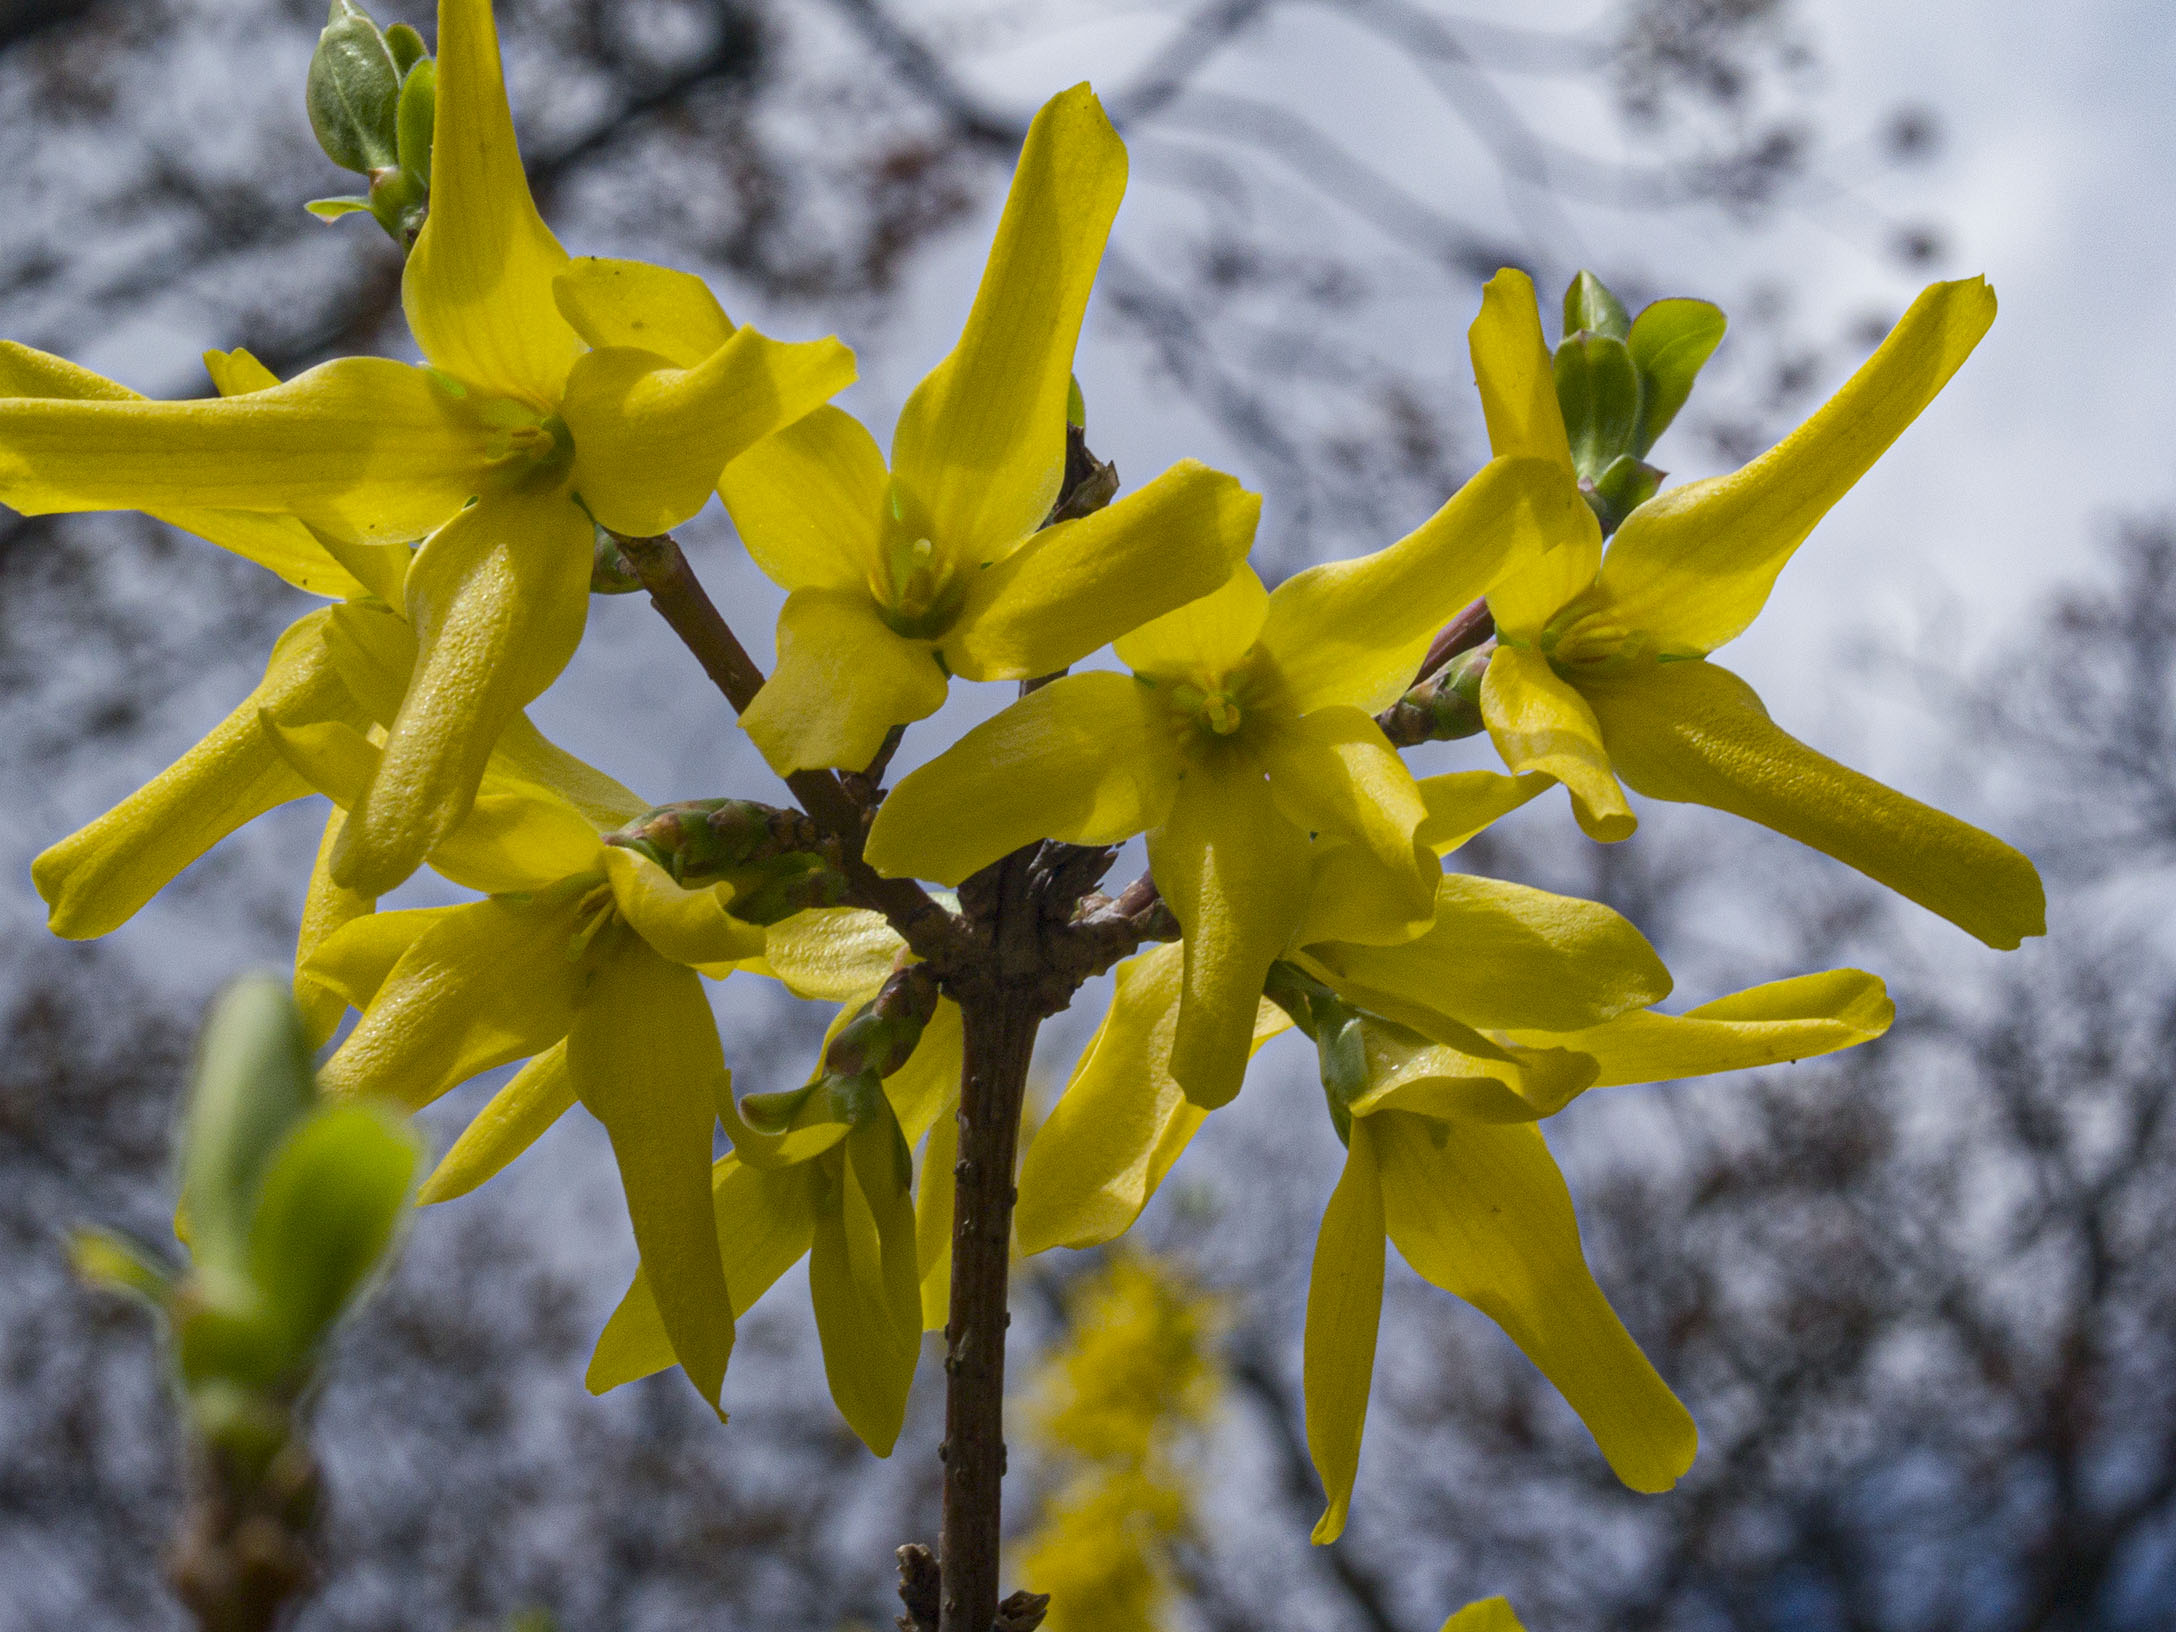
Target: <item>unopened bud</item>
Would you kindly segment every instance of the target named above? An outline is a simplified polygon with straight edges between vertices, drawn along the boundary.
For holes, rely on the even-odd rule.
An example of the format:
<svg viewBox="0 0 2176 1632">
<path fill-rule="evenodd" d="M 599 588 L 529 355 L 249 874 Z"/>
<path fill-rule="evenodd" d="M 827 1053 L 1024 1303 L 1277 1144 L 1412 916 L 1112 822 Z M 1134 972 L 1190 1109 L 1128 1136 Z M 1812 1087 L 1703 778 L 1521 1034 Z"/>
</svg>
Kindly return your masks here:
<svg viewBox="0 0 2176 1632">
<path fill-rule="evenodd" d="M 1457 740 L 1479 734 L 1485 727 L 1480 701 L 1481 688 L 1495 645 L 1494 640 L 1459 653 L 1433 675 L 1408 691 L 1379 721 L 1392 744 L 1403 747 L 1431 741 Z"/>
<path fill-rule="evenodd" d="M 1581 270 L 1567 288 L 1563 305 L 1563 332 L 1567 338 L 1583 331 L 1619 340 L 1627 339 L 1631 325 L 1624 306 L 1594 273 Z"/>
<path fill-rule="evenodd" d="M 333 0 L 329 20 L 313 54 L 305 87 L 309 119 L 322 149 L 337 166 L 361 174 L 372 174 L 398 163 L 397 111 L 403 75 L 387 42 L 369 16 L 349 0 Z"/>
<path fill-rule="evenodd" d="M 838 904 L 847 895 L 847 880 L 825 856 L 820 835 L 805 814 L 744 800 L 712 799 L 662 805 L 606 837 L 606 843 L 633 849 L 652 860 L 683 886 L 723 883 L 732 886 L 731 915 L 758 926 L 776 922 L 799 911 Z"/>
<path fill-rule="evenodd" d="M 595 531 L 590 589 L 593 594 L 614 595 L 631 593 L 641 590 L 644 586 L 639 574 L 611 534 L 599 526 Z"/>
</svg>

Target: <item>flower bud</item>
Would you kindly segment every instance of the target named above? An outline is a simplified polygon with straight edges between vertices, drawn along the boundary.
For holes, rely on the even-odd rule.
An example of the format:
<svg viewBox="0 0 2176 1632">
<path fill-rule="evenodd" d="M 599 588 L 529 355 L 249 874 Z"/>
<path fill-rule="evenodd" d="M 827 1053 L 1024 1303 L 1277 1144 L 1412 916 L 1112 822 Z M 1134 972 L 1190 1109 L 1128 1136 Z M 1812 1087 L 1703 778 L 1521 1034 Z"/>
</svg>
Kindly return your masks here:
<svg viewBox="0 0 2176 1632">
<path fill-rule="evenodd" d="M 398 163 L 397 109 L 401 90 L 401 71 L 386 40 L 366 13 L 349 0 L 335 0 L 311 61 L 306 84 L 307 113 L 322 149 L 338 167 L 368 175 Z"/>
<path fill-rule="evenodd" d="M 1581 270 L 1567 288 L 1563 306 L 1563 333 L 1568 338 L 1583 331 L 1622 341 L 1628 337 L 1631 325 L 1625 309 L 1614 294 L 1593 273 Z"/>
</svg>

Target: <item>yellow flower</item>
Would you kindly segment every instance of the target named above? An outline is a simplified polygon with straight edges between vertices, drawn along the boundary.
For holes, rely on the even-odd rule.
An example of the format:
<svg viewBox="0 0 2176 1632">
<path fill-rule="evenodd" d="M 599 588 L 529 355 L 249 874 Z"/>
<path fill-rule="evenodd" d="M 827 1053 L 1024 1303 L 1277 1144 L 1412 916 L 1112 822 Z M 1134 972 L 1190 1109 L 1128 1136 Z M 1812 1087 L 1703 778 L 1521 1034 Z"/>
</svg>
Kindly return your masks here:
<svg viewBox="0 0 2176 1632">
<path fill-rule="evenodd" d="M 829 1388 L 844 1419 L 875 1455 L 888 1456 L 901 1429 L 924 1330 L 944 1325 L 951 1214 L 952 1109 L 957 1102 L 964 1041 L 959 1009 L 940 996 L 905 1057 L 847 1078 L 819 1071 L 803 1090 L 733 1105 L 729 1094 L 719 1103 L 735 1150 L 712 1167 L 716 1240 L 735 1317 L 743 1314 L 804 1255 Z M 763 954 L 742 966 L 777 977 L 800 997 L 840 1003 L 824 1052 L 867 1010 L 894 971 L 910 961 L 902 943 L 877 914 L 853 909 L 817 909 L 769 927 Z M 671 1365 L 675 1353 L 646 1262 L 597 1342 L 586 1382 L 598 1394 Z M 911 1148 L 930 1135 L 919 1207 L 911 1189 Z"/>
<path fill-rule="evenodd" d="M 1488 596 L 1500 643 L 1482 682 L 1482 714 L 1499 751 L 1513 770 L 1545 772 L 1565 782 L 1582 828 L 1599 841 L 1624 839 L 1636 825 L 1617 780 L 1653 798 L 1710 805 L 1764 825 L 1839 859 L 2001 949 L 2044 931 L 2044 891 L 2031 861 L 1998 839 L 1833 762 L 1776 728 L 1750 686 L 1706 657 L 1753 622 L 1782 568 L 1818 522 L 1947 383 L 1994 319 L 1995 297 L 1983 279 L 1930 285 L 1866 364 L 1796 432 L 1736 473 L 1670 490 L 1634 509 L 1606 551 L 1591 513 L 1535 568 L 1502 581 Z M 1506 270 L 1490 282 L 1469 339 L 1494 451 L 1551 460 L 1570 483 L 1573 467 L 1530 280 Z"/>
<path fill-rule="evenodd" d="M 1259 504 L 1232 479 L 1187 460 L 1106 511 L 1045 527 L 1064 473 L 1071 362 L 1087 300 L 1126 178 L 1126 153 L 1088 86 L 1053 97 L 1032 123 L 977 296 L 957 347 L 910 395 L 894 432 L 890 468 L 867 430 L 841 410 L 819 410 L 734 463 L 719 488 L 752 557 L 789 595 L 778 625 L 778 667 L 741 722 L 776 771 L 868 765 L 891 726 L 927 717 L 945 701 L 948 677 L 1017 681 L 1060 671 L 1143 621 L 1217 588 L 1247 550 Z"/>
<path fill-rule="evenodd" d="M 118 508 L 287 514 L 350 546 L 424 541 L 401 587 L 420 653 L 377 775 L 338 837 L 333 876 L 365 896 L 391 889 L 462 819 L 497 734 L 565 667 L 585 625 L 594 522 L 627 534 L 656 534 L 696 513 L 735 454 L 822 402 L 852 378 L 851 356 L 834 341 L 787 347 L 730 323 L 699 279 L 638 263 L 569 259 L 536 212 L 517 153 L 488 0 L 443 0 L 430 215 L 406 267 L 403 307 L 429 366 L 348 357 L 237 399 L 169 403 L 45 395 L 0 400 L 0 500 L 28 513 Z"/>
<path fill-rule="evenodd" d="M 1507 1598 L 1497 1596 L 1471 1603 L 1454 1613 L 1446 1622 L 1440 1632 L 1525 1632 Z"/>
<path fill-rule="evenodd" d="M 1264 974 L 1300 925 L 1311 832 L 1347 840 L 1355 862 L 1348 935 L 1384 941 L 1404 940 L 1429 923 L 1438 866 L 1415 833 L 1427 814 L 1419 788 L 1371 716 L 1403 690 L 1437 629 L 1584 504 L 1538 460 L 1500 458 L 1406 539 L 1366 557 L 1309 568 L 1271 592 L 1244 566 L 1220 590 L 1119 638 L 1115 650 L 1134 672 L 1067 676 L 1034 692 L 901 781 L 879 810 L 866 853 L 878 870 L 955 883 L 1016 847 L 1043 837 L 1103 845 L 1146 831 L 1153 875 L 1185 931 L 1185 1001 L 1173 1069 L 1193 1100 L 1212 1107 L 1236 1093 Z"/>
<path fill-rule="evenodd" d="M 725 889 L 684 889 L 645 855 L 603 842 L 602 834 L 646 809 L 632 794 L 545 744 L 543 752 L 502 749 L 488 763 L 469 813 L 430 853 L 435 870 L 490 897 L 467 905 L 355 916 L 324 937 L 309 954 L 303 973 L 362 1016 L 319 1073 L 328 1095 L 379 1099 L 417 1110 L 478 1073 L 522 1058 L 530 1062 L 477 1118 L 490 1134 L 464 1138 L 428 1185 L 427 1200 L 460 1193 L 494 1173 L 578 1100 L 604 1125 L 612 1142 L 641 1259 L 660 1296 L 673 1353 L 708 1402 L 717 1402 L 734 1332 L 711 1216 L 708 1169 L 720 1102 L 731 1102 L 720 1043 L 698 972 L 721 977 L 762 952 L 763 932 L 729 917 Z M 352 803 L 371 782 L 379 751 L 361 731 L 336 723 L 274 728 L 283 753 L 335 802 Z"/>
</svg>

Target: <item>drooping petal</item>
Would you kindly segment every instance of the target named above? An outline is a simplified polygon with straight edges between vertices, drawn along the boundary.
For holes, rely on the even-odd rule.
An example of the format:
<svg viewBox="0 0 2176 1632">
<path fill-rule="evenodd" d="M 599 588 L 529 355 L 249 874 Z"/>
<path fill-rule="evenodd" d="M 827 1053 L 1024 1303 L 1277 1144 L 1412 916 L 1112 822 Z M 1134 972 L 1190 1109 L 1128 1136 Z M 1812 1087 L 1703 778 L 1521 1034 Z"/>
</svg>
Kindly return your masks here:
<svg viewBox="0 0 2176 1632">
<path fill-rule="evenodd" d="M 444 522 L 477 492 L 489 463 L 487 432 L 470 403 L 418 368 L 378 358 L 345 358 L 319 366 L 278 387 L 236 398 L 178 401 L 0 398 L 0 502 L 28 514 L 133 508 L 166 514 L 205 509 L 287 512 L 319 524 L 339 536 L 365 542 L 412 541 Z"/>
<path fill-rule="evenodd" d="M 1491 461 L 1413 533 L 1373 555 L 1311 567 L 1287 580 L 1272 595 L 1260 639 L 1283 673 L 1293 706 L 1304 712 L 1330 703 L 1350 704 L 1373 714 L 1392 702 L 1409 686 L 1436 633 L 1462 610 L 1508 577 L 1526 572 L 1555 541 L 1594 527 L 1593 516 L 1564 472 L 1541 460 L 1505 458 Z"/>
<path fill-rule="evenodd" d="M 1404 1027 L 1370 1022 L 1364 1027 L 1368 1089 L 1348 1102 L 1355 1119 L 1386 1108 L 1410 1111 L 1442 1121 L 1531 1122 L 1548 1113 L 1539 1107 L 1546 1101 L 1551 1111 L 1591 1084 L 1597 1073 L 1593 1060 L 1558 1049 L 1497 1048 L 1482 1039 L 1482 1050 L 1455 1047 L 1405 1032 Z"/>
<path fill-rule="evenodd" d="M 1386 1253 L 1384 1203 L 1368 1120 L 1353 1123 L 1347 1162 L 1323 1216 L 1311 1270 L 1304 1339 L 1305 1426 L 1309 1453 L 1328 1501 L 1310 1536 L 1316 1545 L 1337 1541 L 1346 1523 L 1359 1458 L 1379 1330 Z"/>
<path fill-rule="evenodd" d="M 881 1117 L 856 1128 L 847 1138 L 840 1159 L 826 1159 L 837 1190 L 829 1204 L 819 1207 L 810 1259 L 810 1288 L 831 1396 L 851 1428 L 877 1456 L 888 1456 L 900 1430 L 920 1348 L 922 1312 L 915 1215 L 909 1191 L 911 1163 L 895 1124 Z"/>
<path fill-rule="evenodd" d="M 1615 625 L 1647 633 L 1664 654 L 1704 654 L 1737 636 L 1761 610 L 1780 571 L 1817 523 L 1939 393 L 1993 323 L 1997 301 L 1983 278 L 1933 284 L 1919 296 L 1880 347 L 1827 403 L 1787 438 L 1735 473 L 1664 492 L 1635 510 L 1613 542 L 1601 571 L 1597 614 Z"/>
<path fill-rule="evenodd" d="M 1259 516 L 1260 499 L 1228 476 L 1188 459 L 1106 509 L 1043 529 L 1020 548 L 973 577 L 957 622 L 941 648 L 953 673 L 976 680 L 1027 679 L 1058 672 L 1141 625 L 1220 588 L 1245 557 Z"/>
<path fill-rule="evenodd" d="M 1698 1440 L 1694 1422 L 1621 1324 L 1585 1263 L 1569 1193 L 1536 1125 L 1465 1122 L 1450 1126 L 1401 1111 L 1383 1111 L 1361 1120 L 1369 1127 L 1380 1169 L 1385 1226 L 1401 1254 L 1422 1277 L 1474 1305 L 1496 1322 L 1543 1372 L 1585 1422 L 1619 1479 L 1637 1491 L 1668 1490 L 1691 1464 Z"/>
<path fill-rule="evenodd" d="M 956 885 L 973 872 L 1024 844 L 1051 837 L 1088 845 L 1115 843 L 1155 825 L 1169 809 L 1182 769 L 1169 722 L 1154 690 L 1129 676 L 1096 671 L 1061 678 L 1021 699 L 901 780 L 880 806 L 864 852 L 871 865 L 887 875 L 919 877 Z"/>
<path fill-rule="evenodd" d="M 267 810 L 311 793 L 310 785 L 285 763 L 263 721 L 265 716 L 294 721 L 361 718 L 324 649 L 324 632 L 330 613 L 322 608 L 289 627 L 276 643 L 263 679 L 237 709 L 164 772 L 99 818 L 41 853 L 32 864 L 33 883 L 48 905 L 52 932 L 75 940 L 103 935 L 125 922 L 187 866 L 228 834 Z"/>
<path fill-rule="evenodd" d="M 1506 267 L 1484 285 L 1482 307 L 1469 330 L 1469 350 L 1494 456 L 1525 456 L 1546 460 L 1569 472 L 1574 468 L 1555 387 L 1552 359 L 1544 337 L 1534 287 L 1527 273 Z"/>
<path fill-rule="evenodd" d="M 465 906 L 374 912 L 351 920 L 324 938 L 299 965 L 298 972 L 336 994 L 345 1006 L 367 1009 L 403 957 L 432 926 L 467 908 Z"/>
<path fill-rule="evenodd" d="M 1671 990 L 1671 977 L 1653 948 L 1627 919 L 1598 903 L 1471 875 L 1447 874 L 1438 883 L 1435 921 L 1426 934 L 1400 945 L 1378 946 L 1333 943 L 1310 946 L 1309 953 L 1340 982 L 1382 991 L 1480 1028 L 1574 1030 L 1656 1002 Z"/>
<path fill-rule="evenodd" d="M 972 310 L 955 350 L 913 391 L 901 413 L 893 443 L 891 468 L 929 517 L 938 537 L 964 562 L 998 559 L 1041 522 L 1059 491 L 1065 452 L 1065 413 L 1075 346 L 1097 268 L 1126 183 L 1126 152 L 1087 84 L 1052 97 L 1032 122 Z"/>
<path fill-rule="evenodd" d="M 756 444 L 727 467 L 717 487 L 751 559 L 776 583 L 785 589 L 821 588 L 867 592 L 876 577 L 888 476 L 882 454 L 867 430 L 847 412 L 825 405 Z"/>
<path fill-rule="evenodd" d="M 558 310 L 552 284 L 569 257 L 537 213 L 521 161 L 506 92 L 490 0 L 440 0 L 437 44 L 437 83 L 429 216 L 407 260 L 402 301 L 415 339 L 432 364 L 466 383 L 526 399 L 539 408 L 553 403 L 583 343 Z"/>
<path fill-rule="evenodd" d="M 706 1402 L 716 1407 L 734 1339 L 733 1314 L 720 1256 L 712 1204 L 711 1147 L 725 1071 L 713 1015 L 696 974 L 662 958 L 637 936 L 621 931 L 600 957 L 567 1036 L 566 1069 L 580 1099 L 610 1135 L 641 1261 L 679 1362 Z"/>
<path fill-rule="evenodd" d="M 956 1108 L 960 1091 L 964 1048 L 963 1018 L 956 1002 L 941 997 L 909 1060 L 884 1081 L 884 1090 L 910 1148 L 935 1126 L 949 1119 L 949 1113 Z"/>
<path fill-rule="evenodd" d="M 730 916 L 720 892 L 714 887 L 683 887 L 647 857 L 622 846 L 601 846 L 601 864 L 612 886 L 617 911 L 657 953 L 674 962 L 697 968 L 727 964 L 763 953 L 764 931 Z"/>
<path fill-rule="evenodd" d="M 1428 813 L 1416 836 L 1440 855 L 1450 854 L 1493 823 L 1554 785 L 1554 779 L 1541 772 L 1510 776 L 1484 771 L 1448 773 L 1419 780 L 1418 786 Z"/>
<path fill-rule="evenodd" d="M 1364 854 L 1383 875 L 1386 887 L 1375 892 L 1389 909 L 1377 923 L 1347 925 L 1351 938 L 1388 942 L 1406 940 L 1426 927 L 1434 913 L 1440 864 L 1415 835 L 1428 812 L 1414 779 L 1370 716 L 1349 705 L 1331 705 L 1262 733 L 1259 747 L 1275 804 L 1295 826 L 1343 840 Z"/>
<path fill-rule="evenodd" d="M 403 880 L 469 811 L 493 745 L 522 709 L 552 683 L 579 644 L 588 608 L 592 528 L 579 508 L 551 490 L 515 490 L 488 494 L 433 535 L 414 559 L 407 581 L 409 615 L 419 646 L 417 662 L 373 780 L 351 814 L 334 861 L 337 880 L 364 893 L 382 894 Z"/>
<path fill-rule="evenodd" d="M 1632 787 L 1653 798 L 1708 805 L 1758 823 L 1838 859 L 2002 950 L 2045 932 L 2045 895 L 2031 860 L 1995 837 L 1831 761 L 1776 727 L 1750 685 L 1712 662 L 1694 661 L 1658 665 L 1588 689 L 1612 760 Z"/>
<path fill-rule="evenodd" d="M 1215 680 L 1242 664 L 1262 631 L 1269 604 L 1269 593 L 1254 570 L 1241 564 L 1218 590 L 1165 614 L 1114 640 L 1114 648 L 1120 660 L 1140 675 L 1162 678 Z"/>
<path fill-rule="evenodd" d="M 587 885 L 576 881 L 532 898 L 500 897 L 431 914 L 375 992 L 354 1029 L 320 1070 L 320 1085 L 329 1096 L 375 1096 L 416 1110 L 481 1071 L 544 1051 L 566 1034 L 588 976 L 570 953 Z M 353 941 L 364 947 L 391 933 L 408 914 L 379 914 L 352 924 L 329 939 L 312 969 L 336 967 Z"/>
<path fill-rule="evenodd" d="M 418 1205 L 430 1205 L 468 1194 L 506 1167 L 577 1103 L 578 1096 L 566 1063 L 566 1046 L 563 1040 L 532 1059 L 474 1116 L 421 1187 L 416 1197 Z"/>
<path fill-rule="evenodd" d="M 1843 968 L 1793 978 L 1740 991 L 1677 1016 L 1639 1009 L 1592 1028 L 1565 1033 L 1509 1033 L 1513 1040 L 1572 1049 L 1591 1055 L 1599 1065 L 1594 1087 L 1669 1080 L 1752 1068 L 1821 1055 L 1871 1041 L 1888 1031 L 1896 1010 L 1878 976 Z"/>
<path fill-rule="evenodd" d="M 1541 773 L 1565 784 L 1581 829 L 1598 842 L 1617 842 L 1629 836 L 1638 825 L 1615 778 L 1593 710 L 1581 692 L 1559 677 L 1540 653 L 1528 648 L 1499 647 L 1489 662 L 1481 692 L 1482 713 L 1491 737 L 1506 765 L 1515 773 Z"/>
<path fill-rule="evenodd" d="M 867 592 L 803 588 L 790 594 L 778 618 L 778 665 L 740 722 L 772 768 L 783 776 L 801 769 L 860 769 L 871 762 L 892 725 L 923 719 L 943 705 L 948 685 L 929 642 L 901 637 L 883 622 Z"/>
<path fill-rule="evenodd" d="M 329 1041 L 349 1006 L 340 992 L 308 972 L 307 964 L 324 941 L 347 924 L 374 911 L 375 901 L 338 886 L 330 876 L 330 857 L 346 815 L 337 806 L 328 814 L 305 895 L 296 945 L 294 987 L 296 1001 L 304 1021 L 305 1035 L 313 1050 Z"/>
<path fill-rule="evenodd" d="M 880 914 L 859 908 L 824 908 L 804 910 L 765 929 L 767 971 L 786 985 L 797 997 L 843 1004 L 866 1000 L 893 971 L 905 944 Z"/>
<path fill-rule="evenodd" d="M 543 736 L 525 715 L 518 715 L 506 726 L 494 748 L 494 756 L 507 770 L 557 795 L 578 810 L 601 833 L 617 827 L 648 810 L 648 803 L 609 776 L 582 761 Z"/>
<path fill-rule="evenodd" d="M 1209 1110 L 1229 1101 L 1241 1086 L 1268 966 L 1286 950 L 1304 908 L 1303 893 L 1292 886 L 1305 878 L 1309 860 L 1305 837 L 1280 815 L 1262 776 L 1235 759 L 1205 757 L 1190 766 L 1165 824 L 1149 833 L 1150 868 L 1184 932 L 1182 1002 L 1172 1045 L 1171 1072 L 1191 1101 Z"/>
<path fill-rule="evenodd" d="M 924 1331 L 941 1331 L 948 1325 L 951 1275 L 951 1252 L 955 1210 L 958 1130 L 956 1117 L 940 1117 L 931 1129 L 918 1171 L 915 1204 L 917 1250 Z"/>
<path fill-rule="evenodd" d="M 655 352 L 615 347 L 582 355 L 568 375 L 561 411 L 575 441 L 575 488 L 595 519 L 610 530 L 638 538 L 661 534 L 691 518 L 707 502 L 727 464 L 762 438 L 813 410 L 854 380 L 853 354 L 835 339 L 801 344 L 778 342 L 745 325 L 697 367 L 677 368 Z"/>
<path fill-rule="evenodd" d="M 593 349 L 632 348 L 658 354 L 680 368 L 695 368 L 732 338 L 736 328 L 704 281 L 691 273 L 640 261 L 584 256 L 570 259 L 555 276 L 552 287 L 555 305 L 583 342 Z"/>
</svg>

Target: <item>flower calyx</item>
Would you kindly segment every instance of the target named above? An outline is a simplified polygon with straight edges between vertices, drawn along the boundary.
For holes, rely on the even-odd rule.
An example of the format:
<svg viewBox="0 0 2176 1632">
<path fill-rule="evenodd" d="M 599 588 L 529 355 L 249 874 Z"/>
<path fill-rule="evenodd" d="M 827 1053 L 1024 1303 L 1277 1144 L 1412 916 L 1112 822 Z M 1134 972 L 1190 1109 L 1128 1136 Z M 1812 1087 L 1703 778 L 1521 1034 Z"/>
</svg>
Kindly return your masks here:
<svg viewBox="0 0 2176 1632">
<path fill-rule="evenodd" d="M 724 883 L 732 887 L 731 915 L 747 923 L 768 926 L 805 909 L 836 906 L 846 898 L 849 882 L 836 863 L 836 845 L 825 839 L 805 813 L 745 800 L 720 798 L 676 802 L 655 808 L 604 837 L 605 844 L 636 850 L 685 887 Z"/>
</svg>

